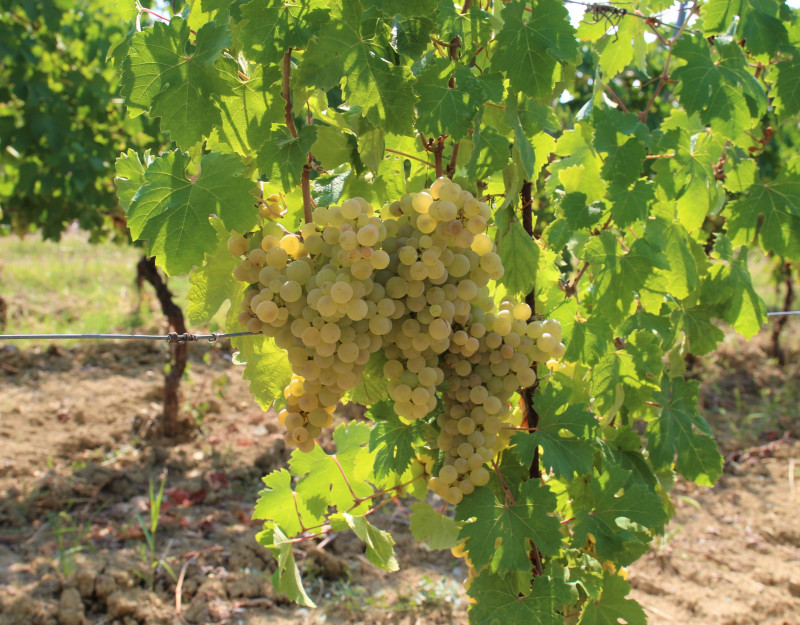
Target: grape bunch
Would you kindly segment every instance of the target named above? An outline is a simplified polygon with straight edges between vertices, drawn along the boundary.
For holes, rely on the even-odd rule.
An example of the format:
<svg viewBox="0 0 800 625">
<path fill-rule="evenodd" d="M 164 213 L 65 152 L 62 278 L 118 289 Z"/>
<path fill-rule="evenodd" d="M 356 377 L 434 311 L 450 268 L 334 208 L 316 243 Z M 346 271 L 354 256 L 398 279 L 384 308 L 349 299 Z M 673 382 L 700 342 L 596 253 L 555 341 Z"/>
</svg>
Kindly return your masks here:
<svg viewBox="0 0 800 625">
<path fill-rule="evenodd" d="M 362 382 L 365 366 L 375 352 L 382 351 L 386 358 L 383 370 L 396 414 L 407 423 L 432 413 L 440 396 L 445 409 L 438 417 L 439 436 L 432 444 L 443 452 L 444 460 L 436 476 L 430 478 L 428 487 L 453 505 L 490 479 L 486 466 L 507 443 L 512 433 L 511 395 L 537 382 L 533 364 L 559 358 L 564 354 L 560 324 L 554 320 L 531 320 L 533 312 L 527 304 L 504 301 L 497 307 L 489 286 L 502 278 L 505 269 L 487 229 L 491 208 L 447 178 L 439 178 L 427 189 L 393 202 L 379 214 L 362 198 L 351 198 L 336 206 L 315 208 L 312 220 L 296 234 L 285 232 L 277 222 L 266 221 L 261 229 L 246 236 L 234 232 L 227 243 L 231 253 L 242 259 L 234 271 L 235 279 L 248 283 L 239 320 L 247 329 L 274 337 L 277 345 L 286 350 L 294 375 L 284 394 L 288 404 L 279 414 L 287 443 L 306 451 L 314 448 L 314 439 L 331 424 L 332 412 L 345 393 Z"/>
</svg>

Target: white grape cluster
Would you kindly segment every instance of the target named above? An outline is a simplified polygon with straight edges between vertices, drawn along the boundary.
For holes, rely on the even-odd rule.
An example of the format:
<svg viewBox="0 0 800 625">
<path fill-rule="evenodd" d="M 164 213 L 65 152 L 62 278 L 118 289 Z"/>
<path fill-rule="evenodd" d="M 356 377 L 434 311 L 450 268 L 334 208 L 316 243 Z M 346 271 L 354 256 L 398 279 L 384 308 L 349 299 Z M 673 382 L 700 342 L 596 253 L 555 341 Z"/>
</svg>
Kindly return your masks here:
<svg viewBox="0 0 800 625">
<path fill-rule="evenodd" d="M 427 189 L 391 203 L 379 217 L 363 198 L 348 199 L 338 206 L 313 210 L 313 222 L 305 225 L 298 235 L 284 232 L 275 222 L 267 222 L 261 230 L 247 237 L 234 233 L 227 243 L 232 254 L 244 258 L 234 271 L 235 279 L 249 283 L 239 321 L 250 331 L 274 336 L 278 346 L 286 349 L 295 375 L 285 392 L 287 407 L 278 414 L 287 429 L 286 442 L 309 451 L 322 428 L 329 426 L 333 408 L 346 392 L 361 383 L 365 366 L 373 353 L 382 350 L 387 360 L 383 370 L 396 413 L 407 422 L 424 417 L 435 409 L 439 390 L 445 409 L 438 419 L 440 433 L 436 443 L 445 455 L 444 465 L 428 486 L 451 504 L 490 479 L 485 465 L 509 441 L 510 396 L 537 380 L 531 365 L 564 355 L 560 326 L 556 320 L 528 321 L 533 313 L 527 304 L 506 301 L 497 306 L 488 287 L 503 276 L 503 265 L 491 237 L 486 234 L 491 208 L 445 177 L 438 179 Z"/>
</svg>

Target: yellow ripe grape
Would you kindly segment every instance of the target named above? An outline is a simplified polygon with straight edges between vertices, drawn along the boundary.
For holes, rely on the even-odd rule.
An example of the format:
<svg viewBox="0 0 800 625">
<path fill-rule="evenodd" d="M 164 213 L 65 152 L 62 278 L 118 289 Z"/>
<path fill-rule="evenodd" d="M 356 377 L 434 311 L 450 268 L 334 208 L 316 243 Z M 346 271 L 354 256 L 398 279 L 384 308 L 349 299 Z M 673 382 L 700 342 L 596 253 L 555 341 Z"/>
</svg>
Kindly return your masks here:
<svg viewBox="0 0 800 625">
<path fill-rule="evenodd" d="M 298 444 L 297 446 L 300 451 L 304 453 L 310 453 L 315 448 L 316 444 L 314 438 L 307 438 L 306 440 Z"/>
<path fill-rule="evenodd" d="M 560 342 L 562 337 L 562 330 L 560 322 L 554 319 L 547 319 L 542 324 L 544 332 L 552 335 L 554 339 L 558 342 Z"/>
<path fill-rule="evenodd" d="M 239 234 L 234 231 L 228 239 L 227 246 L 230 253 L 234 256 L 241 256 L 246 254 L 249 246 L 247 240 L 243 235 Z"/>
<path fill-rule="evenodd" d="M 476 215 L 467 220 L 466 227 L 469 232 L 473 234 L 477 237 L 486 231 L 488 225 L 486 220 L 480 215 Z"/>
<path fill-rule="evenodd" d="M 443 185 L 450 184 L 449 178 L 443 176 L 436 179 L 430 186 L 430 195 L 436 199 L 439 199 L 439 193 Z"/>
<path fill-rule="evenodd" d="M 277 246 L 269 249 L 266 254 L 267 262 L 269 266 L 280 270 L 287 266 L 288 260 L 288 253 L 281 247 Z"/>
<path fill-rule="evenodd" d="M 471 250 L 480 256 L 482 256 L 493 251 L 494 243 L 490 237 L 484 233 L 480 233 L 475 235 L 475 236 L 470 247 Z"/>
<path fill-rule="evenodd" d="M 390 255 L 386 251 L 382 250 L 375 250 L 370 262 L 373 269 L 380 270 L 384 269 L 388 267 L 390 262 Z"/>
<path fill-rule="evenodd" d="M 301 256 L 304 249 L 303 243 L 297 235 L 292 234 L 288 234 L 281 238 L 279 244 L 282 249 L 286 251 L 287 254 L 295 258 Z"/>
<path fill-rule="evenodd" d="M 448 222 L 455 219 L 458 215 L 458 208 L 454 202 L 452 201 L 443 200 L 438 203 L 436 211 L 436 220 L 444 222 Z"/>
<path fill-rule="evenodd" d="M 278 307 L 272 300 L 267 300 L 259 303 L 254 312 L 255 312 L 259 320 L 265 323 L 270 323 L 276 320 L 278 316 Z"/>
<path fill-rule="evenodd" d="M 458 472 L 453 465 L 444 465 L 440 470 L 439 475 L 439 479 L 446 484 L 449 485 L 455 482 L 458 478 Z"/>
<path fill-rule="evenodd" d="M 469 476 L 469 480 L 476 486 L 483 486 L 489 483 L 490 475 L 488 471 L 485 467 L 481 466 L 471 471 Z"/>
<path fill-rule="evenodd" d="M 430 206 L 433 201 L 433 197 L 428 193 L 423 191 L 413 195 L 412 204 L 413 208 L 417 213 L 424 214 L 428 212 Z"/>
<path fill-rule="evenodd" d="M 388 334 L 392 329 L 392 322 L 389 318 L 377 315 L 369 320 L 369 328 L 372 333 L 376 335 L 381 336 Z"/>
<path fill-rule="evenodd" d="M 469 478 L 465 478 L 458 482 L 457 486 L 461 491 L 463 495 L 468 495 L 475 491 L 475 485 Z"/>
<path fill-rule="evenodd" d="M 378 242 L 380 235 L 380 231 L 378 227 L 372 224 L 368 224 L 358 229 L 357 238 L 359 244 L 366 247 L 370 247 L 374 245 Z"/>
<path fill-rule="evenodd" d="M 427 214 L 421 214 L 417 220 L 417 227 L 420 232 L 424 233 L 429 234 L 435 231 L 437 223 L 436 220 Z"/>
<path fill-rule="evenodd" d="M 549 353 L 553 352 L 558 344 L 557 340 L 550 333 L 544 332 L 537 340 L 536 345 L 538 349 L 545 353 Z"/>
<path fill-rule="evenodd" d="M 361 204 L 358 200 L 358 198 L 351 198 L 342 203 L 340 210 L 342 216 L 346 219 L 356 219 L 361 214 L 362 210 Z"/>
<path fill-rule="evenodd" d="M 353 299 L 353 287 L 349 283 L 340 281 L 333 284 L 330 291 L 330 296 L 333 301 L 338 304 L 345 304 Z"/>
<path fill-rule="evenodd" d="M 514 318 L 519 320 L 526 321 L 531 317 L 532 313 L 530 306 L 525 302 L 515 304 L 512 310 Z"/>
<path fill-rule="evenodd" d="M 448 489 L 447 493 L 442 495 L 443 499 L 452 505 L 457 505 L 461 502 L 463 498 L 463 493 L 457 486 L 453 486 Z"/>
<path fill-rule="evenodd" d="M 459 184 L 448 182 L 440 186 L 439 193 L 439 199 L 445 201 L 455 202 L 457 201 L 462 190 Z"/>
<path fill-rule="evenodd" d="M 435 340 L 440 340 L 448 338 L 451 332 L 451 327 L 447 320 L 439 318 L 440 319 L 435 319 L 429 324 L 428 331 L 431 337 Z"/>
</svg>

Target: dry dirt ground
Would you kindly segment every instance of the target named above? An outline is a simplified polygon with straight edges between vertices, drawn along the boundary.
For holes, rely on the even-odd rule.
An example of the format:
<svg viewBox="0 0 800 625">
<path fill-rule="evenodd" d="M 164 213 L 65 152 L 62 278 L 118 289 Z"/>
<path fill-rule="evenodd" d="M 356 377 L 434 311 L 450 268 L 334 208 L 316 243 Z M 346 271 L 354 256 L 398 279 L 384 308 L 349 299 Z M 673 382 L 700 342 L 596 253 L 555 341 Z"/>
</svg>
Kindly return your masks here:
<svg viewBox="0 0 800 625">
<path fill-rule="evenodd" d="M 383 508 L 379 524 L 395 533 L 401 572 L 387 575 L 367 563 L 359 540 L 345 533 L 299 554 L 311 594 L 320 607 L 313 612 L 290 605 L 275 594 L 266 574 L 275 568 L 271 556 L 253 540 L 259 527 L 249 519 L 262 476 L 288 459 L 273 415 L 255 407 L 226 350 L 193 344 L 189 380 L 183 384 L 185 413 L 197 422 L 195 433 L 179 443 L 167 445 L 148 439 L 149 428 L 158 414 L 166 346 L 118 343 L 70 348 L 33 349 L 0 345 L 0 625 L 147 625 L 181 623 L 282 624 L 295 623 L 389 623 L 421 625 L 466 623 L 466 599 L 459 585 L 466 571 L 446 552 L 433 552 L 416 544 L 408 529 L 408 511 L 401 501 Z M 800 451 L 797 398 L 800 387 L 800 361 L 794 351 L 786 367 L 775 366 L 757 342 L 734 342 L 695 366 L 694 373 L 704 381 L 703 401 L 728 457 L 725 475 L 713 490 L 679 483 L 673 491 L 677 513 L 666 537 L 628 571 L 635 598 L 643 604 L 652 625 L 800 625 Z M 152 557 L 139 518 L 149 526 L 149 482 L 167 478 Z M 757 405 L 761 412 L 742 410 Z"/>
</svg>

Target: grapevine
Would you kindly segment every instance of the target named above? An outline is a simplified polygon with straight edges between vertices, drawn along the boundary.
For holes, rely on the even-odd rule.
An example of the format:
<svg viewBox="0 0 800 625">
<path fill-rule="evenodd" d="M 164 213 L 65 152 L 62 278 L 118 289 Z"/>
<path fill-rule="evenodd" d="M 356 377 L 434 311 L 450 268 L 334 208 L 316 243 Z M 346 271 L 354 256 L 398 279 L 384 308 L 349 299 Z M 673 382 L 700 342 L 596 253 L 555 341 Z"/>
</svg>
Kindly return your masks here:
<svg viewBox="0 0 800 625">
<path fill-rule="evenodd" d="M 371 0 L 252 0 L 220 6 L 190 5 L 178 16 L 146 10 L 120 46 L 122 92 L 131 116 L 157 117 L 175 148 L 154 157 L 129 151 L 117 161 L 117 181 L 131 230 L 168 273 L 191 273 L 190 319 L 202 323 L 229 301 L 226 330 L 254 333 L 233 342 L 256 401 L 277 410 L 291 458 L 288 467 L 267 474 L 253 516 L 265 523 L 257 539 L 277 557 L 274 586 L 293 600 L 310 606 L 293 545 L 350 529 L 365 543 L 366 558 L 388 571 L 397 569 L 391 534 L 375 526 L 372 515 L 402 494 L 412 499 L 410 524 L 417 539 L 466 559 L 471 623 L 644 623 L 644 610 L 630 599 L 625 568 L 643 554 L 673 513 L 668 495 L 676 474 L 710 487 L 722 472 L 722 458 L 698 407 L 698 384 L 684 375 L 688 355 L 709 353 L 723 336 L 718 320 L 751 337 L 764 324 L 766 308 L 752 286 L 746 260 L 755 247 L 794 263 L 800 255 L 800 161 L 793 155 L 773 161 L 775 140 L 789 141 L 800 109 L 796 13 L 783 3 L 697 2 L 672 19 L 660 0 L 605 6 L 557 0 L 375 2 Z M 363 403 L 367 420 L 337 424 L 337 404 Z"/>
</svg>

